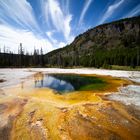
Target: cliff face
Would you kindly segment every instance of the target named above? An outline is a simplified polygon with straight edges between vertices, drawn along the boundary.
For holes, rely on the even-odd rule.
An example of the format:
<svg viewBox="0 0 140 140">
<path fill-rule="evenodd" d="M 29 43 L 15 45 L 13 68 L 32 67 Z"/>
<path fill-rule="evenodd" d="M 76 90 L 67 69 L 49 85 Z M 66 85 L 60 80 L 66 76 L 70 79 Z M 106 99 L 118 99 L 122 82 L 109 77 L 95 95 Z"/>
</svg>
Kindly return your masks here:
<svg viewBox="0 0 140 140">
<path fill-rule="evenodd" d="M 86 66 L 91 66 L 100 67 L 105 64 L 112 65 L 131 65 L 133 66 L 140 65 L 140 56 L 139 58 L 140 52 L 140 16 L 138 17 L 130 18 L 121 20 L 114 22 L 98 26 L 92 29 L 91 29 L 75 38 L 75 40 L 69 45 L 65 47 L 51 52 L 45 55 L 45 59 L 47 63 L 48 64 L 56 66 L 71 66 L 75 65 Z"/>
<path fill-rule="evenodd" d="M 140 25 L 138 21 L 136 19 L 136 23 L 133 19 L 129 19 L 131 20 L 121 21 L 115 22 L 110 24 L 102 25 L 90 30 L 76 38 L 74 42 L 72 44 L 77 46 L 81 45 L 81 47 L 85 47 L 87 46 L 91 47 L 95 45 L 98 46 L 104 47 L 106 48 L 115 47 L 119 45 L 124 45 L 126 48 L 128 44 L 125 44 L 125 42 L 127 43 L 137 42 L 139 38 L 140 30 Z M 139 18 L 138 19 L 139 21 Z"/>
</svg>

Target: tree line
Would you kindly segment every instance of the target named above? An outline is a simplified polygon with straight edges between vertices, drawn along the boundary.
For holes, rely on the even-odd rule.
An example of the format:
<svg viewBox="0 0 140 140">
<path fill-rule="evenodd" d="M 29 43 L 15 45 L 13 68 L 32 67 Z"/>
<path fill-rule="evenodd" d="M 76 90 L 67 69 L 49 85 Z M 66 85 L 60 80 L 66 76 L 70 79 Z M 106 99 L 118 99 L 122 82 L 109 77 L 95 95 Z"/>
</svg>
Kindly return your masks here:
<svg viewBox="0 0 140 140">
<path fill-rule="evenodd" d="M 49 67 L 53 66 L 58 67 L 68 67 L 79 66 L 86 67 L 107 68 L 111 68 L 111 65 L 128 66 L 135 68 L 136 66 L 140 66 L 140 47 L 138 46 L 130 48 L 123 47 L 113 48 L 109 50 L 107 49 L 100 48 L 94 49 L 96 48 L 95 46 L 90 49 L 88 49 L 82 52 L 79 52 L 79 51 L 75 49 L 73 52 L 67 49 L 62 51 L 55 52 L 44 56 L 45 61 L 48 66 Z"/>
<path fill-rule="evenodd" d="M 12 51 L 8 50 L 5 49 L 5 46 L 2 53 L 0 49 L 0 67 L 43 67 L 44 65 L 44 60 L 43 49 L 41 48 L 40 50 L 36 49 L 35 48 L 33 54 L 29 54 L 27 51 L 25 54 L 24 49 L 22 43 L 20 43 L 18 51 L 18 54 L 14 54 Z"/>
<path fill-rule="evenodd" d="M 101 68 L 99 67 L 107 68 L 111 68 L 111 65 L 130 66 L 134 68 L 137 66 L 140 66 L 140 47 L 138 46 L 126 48 L 127 47 L 122 47 L 114 48 L 109 50 L 101 48 L 94 49 L 96 48 L 95 46 L 90 49 L 88 49 L 82 53 L 77 50 L 77 47 L 73 48 L 73 49 L 73 53 L 71 53 L 72 50 L 68 50 L 68 49 L 72 49 L 72 47 L 69 46 L 64 49 L 64 51 L 62 51 L 63 49 L 54 50 L 53 52 L 44 55 L 43 52 L 42 47 L 40 50 L 36 49 L 35 48 L 33 54 L 29 54 L 27 51 L 25 54 L 22 43 L 20 43 L 18 54 L 14 54 L 10 51 L 7 52 L 4 48 L 3 52 L 0 52 L 0 67 L 72 67 L 77 66 L 88 67 L 92 67 Z"/>
</svg>

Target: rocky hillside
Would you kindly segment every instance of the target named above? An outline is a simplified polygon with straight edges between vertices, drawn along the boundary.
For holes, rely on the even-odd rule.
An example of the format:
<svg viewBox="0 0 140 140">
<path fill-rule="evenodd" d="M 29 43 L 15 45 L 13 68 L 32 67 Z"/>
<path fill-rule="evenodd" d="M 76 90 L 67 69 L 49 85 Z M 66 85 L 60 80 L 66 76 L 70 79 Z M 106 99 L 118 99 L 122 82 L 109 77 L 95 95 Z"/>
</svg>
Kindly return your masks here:
<svg viewBox="0 0 140 140">
<path fill-rule="evenodd" d="M 132 18 L 130 18 L 121 20 L 106 24 L 98 26 L 94 28 L 89 30 L 82 34 L 76 37 L 74 41 L 69 45 L 63 48 L 55 50 L 45 55 L 45 61 L 46 65 L 51 66 L 60 66 L 64 67 L 71 66 L 102 67 L 106 67 L 112 65 L 123 65 L 130 66 L 134 67 L 140 65 L 140 16 Z"/>
</svg>

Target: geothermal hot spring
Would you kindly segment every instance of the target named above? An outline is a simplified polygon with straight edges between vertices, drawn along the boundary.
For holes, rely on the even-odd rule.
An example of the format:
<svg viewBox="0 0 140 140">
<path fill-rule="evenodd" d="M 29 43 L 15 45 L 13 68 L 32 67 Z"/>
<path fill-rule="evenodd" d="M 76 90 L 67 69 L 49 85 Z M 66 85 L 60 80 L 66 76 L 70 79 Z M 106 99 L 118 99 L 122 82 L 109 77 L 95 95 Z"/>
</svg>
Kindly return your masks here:
<svg viewBox="0 0 140 140">
<path fill-rule="evenodd" d="M 98 90 L 103 90 L 107 84 L 107 82 L 105 82 L 103 78 L 99 78 L 94 76 L 85 76 L 73 74 L 59 74 L 43 75 L 40 74 L 39 77 L 37 77 L 35 76 L 34 84 L 35 88 L 45 88 L 45 87 L 53 89 L 57 91 L 59 92 L 57 93 L 63 94 L 74 91 L 81 91 Z"/>
<path fill-rule="evenodd" d="M 94 140 L 98 139 L 102 140 L 115 139 L 137 140 L 140 139 L 140 103 L 139 105 L 140 97 L 140 83 L 135 81 L 140 77 L 140 72 L 136 73 L 138 77 L 134 77 L 135 73 L 131 74 L 130 72 L 97 70 L 96 71 L 79 69 L 75 70 L 47 69 L 30 69 L 32 70 L 24 69 L 5 69 L 0 71 L 0 136 L 0 140 L 20 140 L 18 139 L 27 140 Z M 101 72 L 104 75 L 100 75 Z"/>
</svg>

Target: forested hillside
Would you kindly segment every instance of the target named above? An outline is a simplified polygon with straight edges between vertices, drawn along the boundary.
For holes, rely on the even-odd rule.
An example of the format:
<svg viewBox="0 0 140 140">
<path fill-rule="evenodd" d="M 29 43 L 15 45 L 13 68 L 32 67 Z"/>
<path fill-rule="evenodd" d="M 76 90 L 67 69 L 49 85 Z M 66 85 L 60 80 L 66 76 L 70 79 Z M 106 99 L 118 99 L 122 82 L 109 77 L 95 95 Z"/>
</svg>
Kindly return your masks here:
<svg viewBox="0 0 140 140">
<path fill-rule="evenodd" d="M 55 50 L 45 55 L 45 63 L 49 66 L 60 66 L 64 67 L 73 66 L 97 67 L 108 67 L 111 65 L 115 65 L 130 66 L 134 67 L 140 65 L 140 16 L 138 17 L 130 18 L 121 20 L 114 22 L 102 25 L 99 26 L 89 30 L 86 32 L 76 37 L 74 41 L 69 45 L 63 48 Z"/>
<path fill-rule="evenodd" d="M 25 54 L 24 49 L 24 48 L 21 42 L 18 50 L 18 54 L 14 54 L 9 50 L 4 49 L 3 52 L 0 52 L 0 67 L 42 67 L 46 64 L 44 62 L 44 57 L 42 48 L 39 50 L 34 49 L 34 50 L 33 54 L 29 54 L 27 51 Z"/>
<path fill-rule="evenodd" d="M 43 50 L 34 50 L 34 53 L 32 55 L 28 53 L 25 54 L 22 44 L 23 43 L 20 43 L 19 52 L 18 54 L 13 54 L 12 52 L 8 53 L 5 51 L 2 53 L 0 53 L 0 67 L 71 67 L 76 66 L 91 67 L 95 67 L 99 68 L 101 67 L 106 68 L 110 68 L 112 64 L 113 65 L 126 66 L 132 66 L 130 67 L 140 66 L 140 16 L 137 17 L 125 19 L 110 23 L 98 26 L 76 37 L 74 41 L 69 45 L 63 48 L 58 49 L 48 53 L 45 55 L 43 55 Z"/>
</svg>

